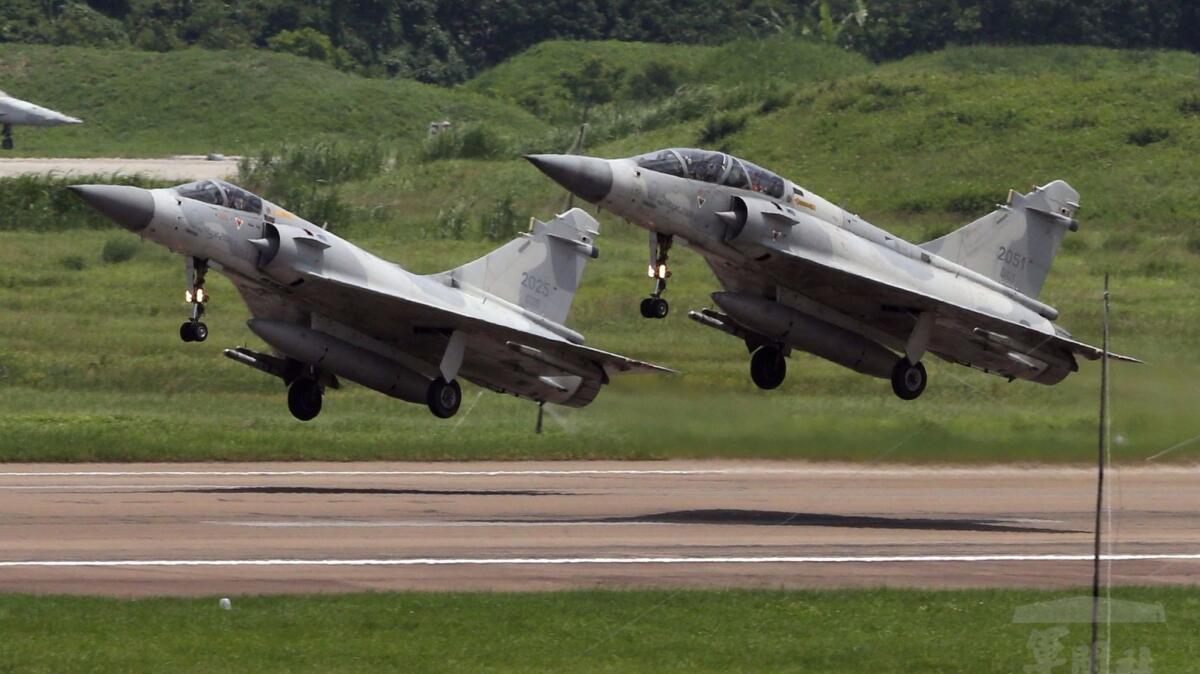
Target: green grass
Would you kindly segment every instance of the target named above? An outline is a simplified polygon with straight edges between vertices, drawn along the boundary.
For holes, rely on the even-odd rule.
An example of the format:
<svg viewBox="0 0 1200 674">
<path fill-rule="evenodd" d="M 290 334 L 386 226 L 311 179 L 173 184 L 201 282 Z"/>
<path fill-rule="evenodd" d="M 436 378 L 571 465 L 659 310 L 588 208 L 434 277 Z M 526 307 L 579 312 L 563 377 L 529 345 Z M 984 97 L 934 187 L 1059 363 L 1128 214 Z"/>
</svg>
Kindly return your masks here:
<svg viewBox="0 0 1200 674">
<path fill-rule="evenodd" d="M 868 672 L 894 673 L 1017 672 L 1037 662 L 1029 644 L 1031 633 L 1053 626 L 1013 623 L 1014 609 L 1027 604 L 1079 596 L 1082 592 L 851 590 L 843 591 L 586 591 L 547 593 L 404 593 L 302 597 L 233 597 L 232 611 L 218 610 L 216 598 L 123 600 L 9 595 L 0 597 L 0 627 L 6 638 L 0 653 L 0 671 L 25 672 L 356 672 L 397 671 L 752 672 L 775 671 L 819 673 Z M 1116 598 L 1162 605 L 1167 622 L 1112 626 L 1113 671 L 1142 671 L 1120 669 L 1125 652 L 1148 649 L 1155 673 L 1191 672 L 1200 653 L 1200 595 L 1195 588 L 1124 588 L 1113 592 Z M 1065 664 L 1054 671 L 1072 671 L 1073 650 L 1088 644 L 1089 626 L 1070 623 L 1060 641 Z"/>
<path fill-rule="evenodd" d="M 484 121 L 507 134 L 540 134 L 545 126 L 519 107 L 473 93 L 403 80 L 370 79 L 344 73 L 312 60 L 260 50 L 224 52 L 195 49 L 165 53 L 9 44 L 0 44 L 0 80 L 8 93 L 84 119 L 84 125 L 46 129 L 16 128 L 16 154 L 30 156 L 137 156 L 215 152 L 234 154 L 253 152 L 258 146 L 321 139 L 367 140 L 411 148 L 424 139 L 428 122 L 448 118 L 460 123 Z"/>
<path fill-rule="evenodd" d="M 243 325 L 247 314 L 227 282 L 214 281 L 209 343 L 183 346 L 174 334 L 184 314 L 181 261 L 145 244 L 130 261 L 107 264 L 99 256 L 112 230 L 45 232 L 86 225 L 55 184 L 26 181 L 4 192 L 28 200 L 33 210 L 0 209 L 0 255 L 0 459 L 459 458 L 742 456 L 932 461 L 1087 460 L 1092 452 L 1097 365 L 1089 364 L 1056 388 L 1002 380 L 932 361 L 930 390 L 915 405 L 895 401 L 886 384 L 800 354 L 791 360 L 788 380 L 780 391 L 760 393 L 748 382 L 746 349 L 735 340 L 687 321 L 686 310 L 708 305 L 715 283 L 700 258 L 683 249 L 673 255 L 672 315 L 651 325 L 638 318 L 636 304 L 646 292 L 644 232 L 602 213 L 602 255 L 590 266 L 570 322 L 596 346 L 664 363 L 685 373 L 677 378 L 620 378 L 587 410 L 555 412 L 545 437 L 531 436 L 533 407 L 526 403 L 490 394 L 446 425 L 422 410 L 354 387 L 331 394 L 327 413 L 308 426 L 289 420 L 277 382 L 219 357 L 222 346 L 258 343 Z M 623 157 L 658 147 L 695 144 L 711 112 L 747 119 L 719 142 L 909 239 L 926 240 L 975 218 L 1013 189 L 1064 177 L 1082 191 L 1081 232 L 1070 234 L 1042 294 L 1078 338 L 1097 342 L 1102 274 L 1113 273 L 1115 349 L 1148 359 L 1147 366 L 1114 366 L 1116 457 L 1134 462 L 1200 433 L 1194 413 L 1200 339 L 1200 198 L 1193 185 L 1194 157 L 1200 154 L 1200 115 L 1188 114 L 1200 58 L 1190 54 L 1059 47 L 957 48 L 873 68 L 835 48 L 779 39 L 717 48 L 547 42 L 456 91 L 355 77 L 262 52 L 234 56 L 198 51 L 148 56 L 147 69 L 194 64 L 199 76 L 243 59 L 251 70 L 260 58 L 294 79 L 271 85 L 279 101 L 321 85 L 352 87 L 361 110 L 421 110 L 426 117 L 442 101 L 458 101 L 520 145 L 570 130 L 549 117 L 543 122 L 497 98 L 547 86 L 555 67 L 593 53 L 628 68 L 649 58 L 676 65 L 704 105 L 692 111 L 686 95 L 645 102 L 622 98 L 597 112 L 594 154 Z M 422 273 L 453 267 L 494 247 L 480 238 L 479 218 L 511 195 L 517 213 L 546 217 L 563 208 L 563 192 L 519 158 L 419 160 L 420 127 L 383 153 L 384 167 L 325 188 L 350 215 L 332 226 L 359 244 Z M 0 60 L 31 49 L 46 80 L 76 68 L 116 67 L 127 54 L 103 52 L 80 67 L 66 61 L 75 52 L 0 45 Z M 136 114 L 158 116 L 146 128 L 169 129 L 190 143 L 207 136 L 194 115 L 172 118 L 149 106 Z M 250 125 L 256 138 L 295 142 L 293 117 L 263 115 Z M 438 239 L 438 214 L 461 212 L 465 240 Z M 353 115 L 336 133 L 353 142 L 371 135 Z M 1129 141 L 1141 129 L 1166 129 L 1166 138 L 1142 145 Z M 1198 448 L 1185 445 L 1168 458 L 1192 461 Z M 224 101 L 229 79 L 206 79 Z M 304 152 L 326 172 L 325 153 Z M 291 171 L 290 186 L 307 184 L 301 171 Z M 788 77 L 770 76 L 772 62 Z"/>
<path fill-rule="evenodd" d="M 601 240 L 602 258 L 590 266 L 571 321 L 593 345 L 677 367 L 683 375 L 621 377 L 585 410 L 551 409 L 544 436 L 533 436 L 534 405 L 470 388 L 459 418 L 439 423 L 421 406 L 409 405 L 354 386 L 330 393 L 324 415 L 308 425 L 293 421 L 285 410 L 281 383 L 224 358 L 220 349 L 239 344 L 263 347 L 243 324 L 248 315 L 230 284 L 219 276 L 210 281 L 210 339 L 202 344 L 179 343 L 176 328 L 186 315 L 180 260 L 146 243 L 126 262 L 106 263 L 100 258 L 105 241 L 133 235 L 117 231 L 0 234 L 0 460 L 397 459 L 751 457 L 921 461 L 1084 461 L 1093 454 L 1096 366 L 1092 363 L 1057 387 L 1012 383 L 937 361 L 931 363 L 932 386 L 918 404 L 897 401 L 884 381 L 865 378 L 810 356 L 793 357 L 788 381 L 777 392 L 759 392 L 748 380 L 745 348 L 735 340 L 691 323 L 683 309 L 705 305 L 713 284 L 698 258 L 682 253 L 670 289 L 675 309 L 664 323 L 647 324 L 635 306 L 645 290 L 638 233 L 615 226 Z M 1115 277 L 1115 345 L 1152 361 L 1147 366 L 1114 365 L 1116 457 L 1126 461 L 1140 459 L 1199 433 L 1200 423 L 1192 414 L 1197 367 L 1184 348 L 1196 342 L 1196 324 L 1173 318 L 1180 312 L 1195 312 L 1198 260 L 1188 260 L 1177 280 L 1124 274 Z M 1121 254 L 1094 250 L 1060 260 L 1051 295 L 1078 334 L 1094 340 L 1100 270 Z M 448 268 L 492 247 L 486 242 L 433 240 L 399 235 L 361 237 L 357 242 L 421 272 Z M 1185 448 L 1172 457 L 1181 461 L 1195 455 Z"/>
</svg>

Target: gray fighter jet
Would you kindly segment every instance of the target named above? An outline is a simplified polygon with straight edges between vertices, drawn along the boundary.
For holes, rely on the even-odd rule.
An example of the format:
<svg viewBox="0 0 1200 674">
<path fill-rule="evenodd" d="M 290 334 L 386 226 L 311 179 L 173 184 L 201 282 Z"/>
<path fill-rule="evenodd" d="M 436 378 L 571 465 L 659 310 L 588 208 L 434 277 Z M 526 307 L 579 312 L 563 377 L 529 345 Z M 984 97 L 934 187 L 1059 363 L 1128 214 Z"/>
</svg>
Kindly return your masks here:
<svg viewBox="0 0 1200 674">
<path fill-rule="evenodd" d="M 41 126 L 46 127 L 73 124 L 81 124 L 82 120 L 37 105 L 23 100 L 12 97 L 0 90 L 0 124 L 2 124 L 2 137 L 0 137 L 0 147 L 11 150 L 14 146 L 12 131 L 13 125 Z"/>
<path fill-rule="evenodd" d="M 649 275 L 656 285 L 640 308 L 646 318 L 665 318 L 668 252 L 676 236 L 703 256 L 725 290 L 711 295 L 718 308 L 688 312 L 691 319 L 743 340 L 751 353 L 751 378 L 762 389 L 776 389 L 786 377 L 786 355 L 798 348 L 865 374 L 890 380 L 895 394 L 906 401 L 920 397 L 928 381 L 922 360 L 927 353 L 1006 378 L 1056 384 L 1078 368 L 1075 356 L 1096 360 L 1102 350 L 1080 342 L 1054 323 L 1059 312 L 1037 299 L 1064 234 L 1077 229 L 1078 193 L 1060 179 L 1024 194 L 1011 191 L 1006 204 L 957 231 L 917 246 L 874 226 L 771 171 L 724 153 L 694 149 L 668 149 L 630 158 L 611 160 L 575 155 L 530 155 L 529 162 L 574 194 L 650 231 Z"/>
<path fill-rule="evenodd" d="M 191 318 L 180 327 L 182 341 L 205 341 L 209 331 L 201 319 L 209 296 L 204 286 L 207 269 L 215 269 L 230 278 L 252 313 L 248 327 L 274 350 L 270 355 L 241 347 L 224 351 L 229 358 L 282 379 L 288 387 L 288 408 L 297 419 L 310 420 L 320 412 L 325 387 L 337 388 L 339 376 L 404 401 L 425 404 L 439 418 L 453 417 L 462 400 L 458 376 L 497 392 L 506 393 L 537 402 L 579 407 L 589 404 L 612 375 L 625 372 L 670 370 L 582 345 L 584 337 L 564 325 L 587 260 L 597 257 L 598 222 L 582 210 L 573 209 L 547 222 L 532 220 L 530 231 L 480 259 L 444 273 L 416 276 L 257 196 L 226 182 L 205 180 L 163 190 L 111 185 L 81 185 L 70 188 L 86 203 L 137 235 L 185 256 L 187 277 L 186 301 L 192 305 Z"/>
</svg>

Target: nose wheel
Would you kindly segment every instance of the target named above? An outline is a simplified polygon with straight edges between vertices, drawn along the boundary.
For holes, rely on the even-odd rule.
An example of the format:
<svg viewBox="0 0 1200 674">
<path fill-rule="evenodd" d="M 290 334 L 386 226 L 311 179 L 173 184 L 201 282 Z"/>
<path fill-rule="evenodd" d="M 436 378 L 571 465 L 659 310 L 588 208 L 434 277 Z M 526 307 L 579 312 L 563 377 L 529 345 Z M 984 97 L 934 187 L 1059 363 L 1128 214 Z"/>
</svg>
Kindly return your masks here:
<svg viewBox="0 0 1200 674">
<path fill-rule="evenodd" d="M 673 241 L 673 236 L 650 232 L 650 262 L 648 270 L 649 277 L 654 280 L 654 287 L 650 296 L 642 300 L 640 307 L 641 314 L 644 318 L 659 319 L 665 318 L 669 312 L 669 303 L 662 297 L 667 287 L 667 280 L 671 275 L 668 265 L 668 253 Z"/>
<path fill-rule="evenodd" d="M 204 284 L 208 261 L 197 258 L 188 258 L 187 273 L 190 287 L 185 292 L 185 301 L 191 304 L 191 315 L 188 321 L 182 324 L 179 332 L 181 340 L 185 342 L 204 342 L 208 336 L 208 327 L 200 320 L 205 312 L 205 304 L 208 300 L 208 293 L 204 288 Z"/>
</svg>

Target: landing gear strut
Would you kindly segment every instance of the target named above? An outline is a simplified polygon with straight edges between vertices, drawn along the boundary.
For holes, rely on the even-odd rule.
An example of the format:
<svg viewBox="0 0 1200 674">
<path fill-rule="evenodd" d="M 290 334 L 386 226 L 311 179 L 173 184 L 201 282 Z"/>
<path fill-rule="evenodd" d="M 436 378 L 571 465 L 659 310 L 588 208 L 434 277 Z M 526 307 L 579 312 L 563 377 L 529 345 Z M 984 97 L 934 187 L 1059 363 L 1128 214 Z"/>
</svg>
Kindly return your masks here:
<svg viewBox="0 0 1200 674">
<path fill-rule="evenodd" d="M 209 297 L 204 287 L 205 277 L 207 269 L 207 260 L 192 257 L 187 259 L 187 271 L 189 282 L 189 287 L 185 294 L 185 300 L 192 305 L 191 315 L 188 321 L 180 325 L 180 338 L 185 342 L 202 342 L 206 340 L 208 335 L 208 328 L 200 319 L 205 312 L 205 304 Z"/>
<path fill-rule="evenodd" d="M 11 124 L 3 124 L 2 136 L 2 140 L 0 140 L 0 146 L 5 150 L 11 150 L 14 146 Z"/>
<path fill-rule="evenodd" d="M 753 352 L 751 359 L 751 377 L 753 381 L 761 390 L 772 390 L 781 385 L 786 375 L 786 360 L 782 350 L 775 346 L 768 345 L 760 347 Z"/>
<path fill-rule="evenodd" d="M 317 381 L 306 376 L 297 379 L 291 383 L 288 389 L 288 409 L 295 418 L 301 421 L 308 421 L 314 419 L 322 409 L 323 396 L 322 385 Z"/>
<path fill-rule="evenodd" d="M 669 304 L 662 296 L 667 286 L 667 280 L 670 276 L 668 264 L 668 253 L 673 241 L 673 236 L 650 232 L 650 263 L 648 273 L 650 278 L 655 280 L 654 288 L 650 296 L 642 300 L 640 307 L 641 315 L 646 318 L 661 319 L 665 318 L 669 312 Z"/>
</svg>

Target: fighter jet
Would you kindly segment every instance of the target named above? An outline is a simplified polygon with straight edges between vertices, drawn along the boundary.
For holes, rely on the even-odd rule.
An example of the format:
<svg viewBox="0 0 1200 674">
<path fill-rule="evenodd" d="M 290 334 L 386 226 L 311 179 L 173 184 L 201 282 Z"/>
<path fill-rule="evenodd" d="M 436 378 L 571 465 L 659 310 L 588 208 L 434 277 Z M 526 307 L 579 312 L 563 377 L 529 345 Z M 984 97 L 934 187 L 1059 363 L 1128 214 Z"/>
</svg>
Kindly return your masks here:
<svg viewBox="0 0 1200 674">
<path fill-rule="evenodd" d="M 711 295 L 717 308 L 689 312 L 690 319 L 743 340 L 751 353 L 750 377 L 762 390 L 778 388 L 786 376 L 786 358 L 794 349 L 808 352 L 864 374 L 890 380 L 895 394 L 906 401 L 918 398 L 927 386 L 926 354 L 1007 378 L 1055 385 L 1077 369 L 1076 355 L 1092 360 L 1102 357 L 1101 349 L 1080 342 L 1054 323 L 1059 312 L 1037 299 L 1064 234 L 1077 229 L 1078 192 L 1059 179 L 1024 194 L 1010 192 L 1006 204 L 954 232 L 917 246 L 871 224 L 767 169 L 721 152 L 679 148 L 614 160 L 572 155 L 528 155 L 528 161 L 574 194 L 650 231 L 649 274 L 655 289 L 640 305 L 643 317 L 664 319 L 670 309 L 663 296 L 669 276 L 668 253 L 676 236 L 705 258 L 724 290 Z"/>
<path fill-rule="evenodd" d="M 205 341 L 209 328 L 201 321 L 209 296 L 205 286 L 206 271 L 213 268 L 231 280 L 251 312 L 248 328 L 272 348 L 271 354 L 240 347 L 223 351 L 228 358 L 279 378 L 288 386 L 288 409 L 298 420 L 311 420 L 320 413 L 325 388 L 338 388 L 340 377 L 405 401 L 424 404 L 440 419 L 454 416 L 462 400 L 459 376 L 485 388 L 537 402 L 582 407 L 590 403 L 613 374 L 670 370 L 585 346 L 583 336 L 564 325 L 587 260 L 597 257 L 598 223 L 584 211 L 575 208 L 547 222 L 532 220 L 529 232 L 477 260 L 448 271 L 427 276 L 413 274 L 252 193 L 222 181 L 204 180 L 162 190 L 113 185 L 78 185 L 70 188 L 85 202 L 125 228 L 184 257 L 191 316 L 179 329 L 182 341 Z"/>
<path fill-rule="evenodd" d="M 0 90 L 0 123 L 2 123 L 2 136 L 0 140 L 0 147 L 7 150 L 14 147 L 12 127 L 16 125 L 41 126 L 45 127 L 72 124 L 81 124 L 82 120 L 10 96 Z"/>
</svg>

